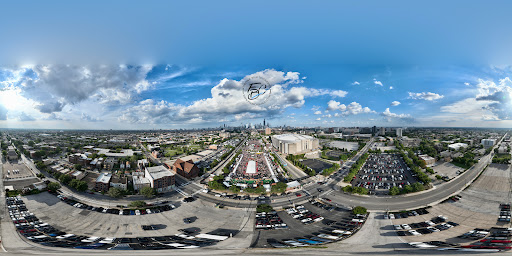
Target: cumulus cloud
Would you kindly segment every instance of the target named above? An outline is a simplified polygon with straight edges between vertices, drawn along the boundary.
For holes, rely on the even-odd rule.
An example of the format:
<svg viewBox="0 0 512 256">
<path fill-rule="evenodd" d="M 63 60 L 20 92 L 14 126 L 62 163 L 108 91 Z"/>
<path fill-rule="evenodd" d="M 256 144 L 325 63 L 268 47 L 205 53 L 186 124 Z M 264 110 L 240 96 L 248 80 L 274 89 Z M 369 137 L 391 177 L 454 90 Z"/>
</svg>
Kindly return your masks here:
<svg viewBox="0 0 512 256">
<path fill-rule="evenodd" d="M 365 113 L 375 113 L 375 111 L 372 111 L 370 108 L 366 107 L 362 107 L 359 103 L 355 102 L 353 102 L 347 105 L 341 103 L 333 100 L 330 100 L 327 105 L 328 105 L 327 110 L 335 110 L 340 111 L 342 115 L 346 116 L 347 115 L 355 115 Z"/>
<path fill-rule="evenodd" d="M 82 113 L 81 118 L 81 120 L 89 122 L 97 122 L 104 121 L 98 118 L 96 118 L 84 113 Z"/>
<path fill-rule="evenodd" d="M 395 88 L 392 86 L 389 87 L 390 91 L 391 90 Z"/>
<path fill-rule="evenodd" d="M 383 83 L 381 81 L 377 80 L 375 78 L 373 79 L 374 83 L 375 84 L 381 86 L 383 86 Z"/>
<path fill-rule="evenodd" d="M 316 115 L 320 115 L 323 113 L 321 111 L 317 111 L 313 113 Z"/>
<path fill-rule="evenodd" d="M 20 121 L 33 121 L 36 119 L 31 116 L 25 113 L 26 112 L 21 112 L 19 116 L 16 118 Z"/>
<path fill-rule="evenodd" d="M 390 104 L 393 106 L 397 106 L 401 104 L 399 101 L 394 101 Z"/>
<path fill-rule="evenodd" d="M 398 114 L 390 112 L 390 108 L 386 108 L 386 110 L 380 114 L 383 116 L 389 121 L 395 120 L 399 120 L 408 122 L 412 122 L 414 119 L 408 114 Z"/>
<path fill-rule="evenodd" d="M 224 78 L 216 85 L 211 90 L 211 97 L 195 101 L 188 105 L 177 105 L 164 101 L 157 102 L 149 101 L 140 102 L 136 105 L 127 109 L 118 119 L 127 122 L 159 123 L 196 122 L 215 122 L 222 119 L 230 121 L 237 121 L 242 119 L 246 119 L 275 116 L 280 114 L 287 108 L 299 108 L 305 105 L 305 98 L 327 95 L 333 97 L 344 97 L 346 92 L 339 90 L 318 89 L 308 88 L 300 85 L 303 81 L 298 72 L 285 72 L 268 69 L 247 76 L 240 81 Z M 251 104 L 245 98 L 243 91 L 243 85 L 246 80 L 255 76 L 260 77 L 267 81 L 271 86 L 271 91 L 269 100 L 260 105 Z"/>
<path fill-rule="evenodd" d="M 36 108 L 43 113 L 61 112 L 65 105 L 71 105 L 76 104 L 90 98 L 95 99 L 102 104 L 115 105 L 122 105 L 132 103 L 135 95 L 151 88 L 152 84 L 147 81 L 146 76 L 153 66 L 131 66 L 119 65 L 115 66 L 111 65 L 85 66 L 59 65 L 38 65 L 30 67 L 24 67 L 16 69 L 3 69 L 2 71 L 9 74 L 10 79 L 3 81 L 5 86 L 12 88 L 21 88 L 21 96 L 35 101 L 39 103 Z"/>
<path fill-rule="evenodd" d="M 351 84 L 354 85 L 360 85 L 360 83 L 361 82 L 355 81 Z"/>
<path fill-rule="evenodd" d="M 423 100 L 432 101 L 443 98 L 445 96 L 436 93 L 428 92 L 424 92 L 418 93 L 408 92 L 409 96 L 410 99 Z"/>
</svg>

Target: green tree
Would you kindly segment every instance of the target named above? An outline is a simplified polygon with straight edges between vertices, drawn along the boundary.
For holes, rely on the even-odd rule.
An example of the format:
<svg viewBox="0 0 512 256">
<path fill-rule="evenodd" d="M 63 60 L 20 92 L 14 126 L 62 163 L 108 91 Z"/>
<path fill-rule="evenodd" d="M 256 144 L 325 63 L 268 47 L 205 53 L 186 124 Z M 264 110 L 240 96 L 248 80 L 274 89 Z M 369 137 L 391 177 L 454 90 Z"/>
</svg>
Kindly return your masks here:
<svg viewBox="0 0 512 256">
<path fill-rule="evenodd" d="M 238 193 L 240 190 L 241 189 L 237 186 L 233 185 L 229 187 L 229 190 L 234 193 Z"/>
<path fill-rule="evenodd" d="M 73 179 L 69 182 L 69 186 L 73 188 L 76 188 L 77 185 L 79 180 L 75 179 Z"/>
<path fill-rule="evenodd" d="M 87 190 L 88 189 L 88 185 L 87 182 L 83 181 L 78 181 L 75 188 L 77 189 L 77 191 L 83 192 Z"/>
<path fill-rule="evenodd" d="M 269 204 L 259 204 L 256 209 L 258 213 L 259 212 L 268 212 L 273 211 L 272 205 L 271 207 Z"/>
<path fill-rule="evenodd" d="M 144 187 L 140 190 L 140 194 L 145 196 L 146 198 L 150 198 L 154 196 L 155 194 L 155 190 L 153 188 L 149 187 Z"/>
<path fill-rule="evenodd" d="M 47 185 L 47 189 L 50 191 L 57 191 L 61 187 L 59 183 L 55 182 L 51 182 Z"/>
<path fill-rule="evenodd" d="M 389 194 L 392 195 L 396 195 L 400 193 L 400 189 L 398 187 L 394 186 L 389 189 Z"/>
<path fill-rule="evenodd" d="M 354 214 L 360 214 L 364 215 L 367 214 L 367 209 L 365 207 L 359 206 L 355 206 L 357 207 L 354 207 L 352 211 L 353 211 Z"/>
<path fill-rule="evenodd" d="M 82 165 L 78 164 L 75 164 L 74 167 L 75 169 L 80 171 L 81 169 L 82 171 Z"/>
<path fill-rule="evenodd" d="M 119 188 L 112 187 L 108 190 L 107 194 L 111 197 L 115 198 L 119 198 L 122 197 L 123 193 L 122 192 Z"/>
<path fill-rule="evenodd" d="M 68 184 L 72 179 L 71 175 L 67 174 L 63 175 L 61 175 L 59 179 L 60 182 L 64 184 Z"/>
<path fill-rule="evenodd" d="M 134 201 L 129 203 L 129 207 L 138 208 L 142 208 L 147 206 L 146 202 L 138 200 L 139 201 Z"/>
<path fill-rule="evenodd" d="M 278 182 L 273 186 L 271 187 L 271 191 L 274 192 L 283 193 L 285 192 L 287 187 L 286 183 L 282 182 Z"/>
<path fill-rule="evenodd" d="M 412 184 L 412 187 L 414 192 L 423 191 L 424 189 L 424 188 L 423 184 L 419 183 L 420 182 L 416 182 Z"/>
</svg>

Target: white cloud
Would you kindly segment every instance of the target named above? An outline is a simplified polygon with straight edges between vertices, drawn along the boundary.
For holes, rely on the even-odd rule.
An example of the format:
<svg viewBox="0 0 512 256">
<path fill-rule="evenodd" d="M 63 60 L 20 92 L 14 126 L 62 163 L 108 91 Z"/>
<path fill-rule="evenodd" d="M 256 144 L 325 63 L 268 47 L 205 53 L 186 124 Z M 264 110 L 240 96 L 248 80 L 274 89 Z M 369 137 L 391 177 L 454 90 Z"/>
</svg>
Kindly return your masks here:
<svg viewBox="0 0 512 256">
<path fill-rule="evenodd" d="M 392 86 L 389 87 L 390 91 L 391 90 L 395 88 Z"/>
<path fill-rule="evenodd" d="M 375 113 L 375 111 L 372 111 L 370 108 L 366 107 L 363 108 L 359 103 L 355 102 L 353 102 L 348 105 L 342 104 L 339 102 L 333 100 L 329 100 L 327 110 L 336 110 L 340 111 L 342 115 L 355 115 L 365 113 Z"/>
<path fill-rule="evenodd" d="M 360 83 L 361 82 L 355 81 L 351 84 L 354 85 L 360 85 Z"/>
<path fill-rule="evenodd" d="M 21 89 L 21 96 L 39 103 L 34 107 L 43 113 L 61 112 L 65 105 L 73 105 L 90 98 L 95 99 L 100 103 L 110 105 L 122 105 L 132 103 L 135 95 L 151 88 L 152 86 L 146 79 L 147 73 L 152 70 L 152 66 L 138 66 L 136 67 L 121 65 L 74 66 L 70 65 L 37 65 L 30 67 L 24 67 L 13 69 L 3 69 L 2 71 L 8 74 L 9 79 L 3 80 L 3 85 L 12 88 L 17 88 Z"/>
<path fill-rule="evenodd" d="M 494 120 L 512 120 L 512 80 L 508 77 L 498 80 L 498 83 L 490 80 L 479 79 L 477 86 L 476 84 L 477 94 L 473 97 L 464 99 L 445 106 L 441 107 L 441 111 L 444 112 L 456 114 L 461 114 L 465 117 L 471 120 L 487 120 L 485 121 Z"/>
<path fill-rule="evenodd" d="M 464 85 L 469 86 L 471 85 L 467 82 L 465 82 Z"/>
<path fill-rule="evenodd" d="M 295 86 L 303 82 L 300 78 L 300 74 L 296 72 L 282 72 L 271 69 L 267 69 L 250 75 L 239 81 L 227 79 L 223 79 L 211 89 L 211 97 L 195 101 L 188 105 L 175 105 L 164 101 L 158 102 L 141 102 L 123 112 L 118 120 L 127 122 L 154 123 L 188 123 L 192 118 L 197 122 L 216 122 L 222 119 L 237 121 L 243 119 L 249 119 L 265 117 L 271 117 L 279 115 L 287 108 L 300 108 L 304 106 L 306 98 L 327 95 L 334 97 L 344 97 L 347 93 L 340 90 L 316 89 L 299 86 Z M 255 105 L 248 102 L 245 98 L 243 92 L 243 82 L 251 76 L 256 76 L 264 78 L 271 86 L 271 92 L 269 100 L 260 105 Z M 319 111 L 319 107 L 314 106 L 313 111 Z"/>
<path fill-rule="evenodd" d="M 423 100 L 432 101 L 443 98 L 445 96 L 436 93 L 428 92 L 424 92 L 418 93 L 408 92 L 409 96 L 410 99 Z"/>
<path fill-rule="evenodd" d="M 401 104 L 399 101 L 394 101 L 390 104 L 393 106 L 397 106 Z"/>
<path fill-rule="evenodd" d="M 400 120 L 409 122 L 413 121 L 413 118 L 408 114 L 398 114 L 390 112 L 390 108 L 386 108 L 386 110 L 380 114 L 383 116 L 389 121 L 396 120 Z"/>
<path fill-rule="evenodd" d="M 373 79 L 374 83 L 375 84 L 381 86 L 383 86 L 383 83 L 381 81 L 377 80 L 375 78 Z"/>
<path fill-rule="evenodd" d="M 81 118 L 81 120 L 89 122 L 97 122 L 104 121 L 98 118 L 93 117 L 85 113 L 82 113 Z"/>
<path fill-rule="evenodd" d="M 317 118 L 316 121 L 321 121 L 321 118 Z"/>
<path fill-rule="evenodd" d="M 321 115 L 323 113 L 321 111 L 317 111 L 313 114 L 317 115 Z"/>
</svg>

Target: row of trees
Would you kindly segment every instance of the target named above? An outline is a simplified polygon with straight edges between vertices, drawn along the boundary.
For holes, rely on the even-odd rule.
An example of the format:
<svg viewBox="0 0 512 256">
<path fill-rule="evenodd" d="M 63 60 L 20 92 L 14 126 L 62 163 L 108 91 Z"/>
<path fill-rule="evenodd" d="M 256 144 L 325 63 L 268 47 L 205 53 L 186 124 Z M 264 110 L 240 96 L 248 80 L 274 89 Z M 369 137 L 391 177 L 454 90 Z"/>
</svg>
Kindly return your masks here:
<svg viewBox="0 0 512 256">
<path fill-rule="evenodd" d="M 429 178 L 428 175 L 421 171 L 421 170 L 409 156 L 413 157 L 417 161 L 415 162 L 420 162 L 424 165 L 426 164 L 422 161 L 417 158 L 411 150 L 408 150 L 408 155 L 401 151 L 401 155 L 405 162 L 409 167 L 413 173 L 415 173 L 417 177 L 423 184 L 427 184 L 431 182 L 430 176 Z"/>
<path fill-rule="evenodd" d="M 340 165 L 336 163 L 334 163 L 332 167 L 325 169 L 322 171 L 322 175 L 327 176 L 328 176 L 339 169 L 340 167 Z"/>
<path fill-rule="evenodd" d="M 342 188 L 343 191 L 348 193 L 352 193 L 364 195 L 367 195 L 369 191 L 366 188 L 362 187 L 357 187 L 359 186 L 354 187 L 349 185 Z"/>
<path fill-rule="evenodd" d="M 422 191 L 425 189 L 424 185 L 418 182 L 416 182 L 411 185 L 406 185 L 401 189 L 398 187 L 394 186 L 389 189 L 389 194 L 392 195 L 404 194 Z"/>
<path fill-rule="evenodd" d="M 348 173 L 344 178 L 345 183 L 346 182 L 348 182 L 352 181 L 352 180 L 363 165 L 368 157 L 370 155 L 367 153 L 365 153 L 352 165 Z"/>
<path fill-rule="evenodd" d="M 307 174 L 310 176 L 315 176 L 316 174 L 316 172 L 310 168 L 303 164 L 301 160 L 304 159 L 304 154 L 298 155 L 294 155 L 290 154 L 285 158 L 289 161 L 292 162 L 293 165 L 300 168 L 301 169 Z"/>
</svg>

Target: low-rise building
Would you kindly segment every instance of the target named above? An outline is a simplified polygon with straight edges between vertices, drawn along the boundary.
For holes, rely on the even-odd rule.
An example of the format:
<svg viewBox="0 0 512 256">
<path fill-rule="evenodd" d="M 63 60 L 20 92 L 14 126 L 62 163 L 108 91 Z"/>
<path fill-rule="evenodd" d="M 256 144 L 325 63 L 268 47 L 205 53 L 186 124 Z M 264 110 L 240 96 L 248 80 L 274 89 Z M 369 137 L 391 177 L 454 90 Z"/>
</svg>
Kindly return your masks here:
<svg viewBox="0 0 512 256">
<path fill-rule="evenodd" d="M 181 159 L 179 159 L 173 164 L 172 168 L 174 172 L 186 178 L 190 179 L 194 178 L 198 176 L 200 171 L 196 164 L 190 159 L 185 161 Z"/>
<path fill-rule="evenodd" d="M 424 162 L 427 167 L 431 167 L 435 165 L 436 161 L 436 159 L 428 155 L 419 155 L 419 158 Z"/>
<path fill-rule="evenodd" d="M 123 190 L 127 190 L 128 180 L 126 176 L 115 176 L 111 178 L 110 185 L 111 187 L 115 187 Z"/>
<path fill-rule="evenodd" d="M 149 181 L 151 185 L 156 191 L 160 193 L 169 191 L 173 189 L 175 184 L 175 174 L 170 171 L 163 166 L 156 166 L 152 167 L 146 167 L 145 172 L 145 176 Z"/>
<path fill-rule="evenodd" d="M 485 147 L 483 148 L 488 148 L 493 147 L 496 143 L 496 139 L 482 139 L 481 144 Z"/>
<path fill-rule="evenodd" d="M 95 190 L 97 191 L 101 191 L 106 192 L 109 190 L 110 186 L 110 181 L 112 177 L 112 174 L 108 173 L 103 173 L 99 175 L 95 182 Z"/>
</svg>

